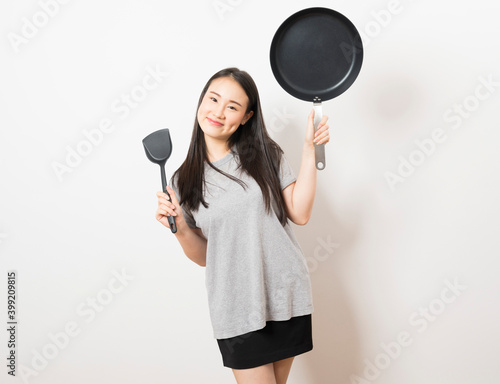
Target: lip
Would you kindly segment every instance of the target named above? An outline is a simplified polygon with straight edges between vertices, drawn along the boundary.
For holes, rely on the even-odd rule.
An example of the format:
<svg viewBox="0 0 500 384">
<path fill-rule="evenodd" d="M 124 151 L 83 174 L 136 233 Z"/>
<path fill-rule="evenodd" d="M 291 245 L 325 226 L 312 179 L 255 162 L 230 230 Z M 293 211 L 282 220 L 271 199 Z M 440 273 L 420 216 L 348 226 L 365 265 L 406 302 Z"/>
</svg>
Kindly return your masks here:
<svg viewBox="0 0 500 384">
<path fill-rule="evenodd" d="M 208 122 L 212 125 L 217 126 L 222 126 L 223 124 L 219 122 L 213 120 L 207 117 Z"/>
</svg>

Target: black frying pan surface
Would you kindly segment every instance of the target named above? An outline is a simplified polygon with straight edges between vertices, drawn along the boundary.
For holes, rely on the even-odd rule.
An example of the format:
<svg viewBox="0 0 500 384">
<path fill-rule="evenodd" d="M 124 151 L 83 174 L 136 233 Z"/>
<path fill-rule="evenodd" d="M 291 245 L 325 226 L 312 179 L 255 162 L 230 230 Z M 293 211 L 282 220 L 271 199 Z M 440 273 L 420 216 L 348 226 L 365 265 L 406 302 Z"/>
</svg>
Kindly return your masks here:
<svg viewBox="0 0 500 384">
<path fill-rule="evenodd" d="M 360 36 L 352 22 L 339 12 L 326 8 L 309 8 L 296 13 L 283 22 L 275 34 L 271 45 L 270 58 L 273 73 L 279 84 L 291 95 L 304 101 L 325 101 L 338 96 L 347 90 L 354 82 L 360 71 L 363 58 L 363 50 Z"/>
</svg>

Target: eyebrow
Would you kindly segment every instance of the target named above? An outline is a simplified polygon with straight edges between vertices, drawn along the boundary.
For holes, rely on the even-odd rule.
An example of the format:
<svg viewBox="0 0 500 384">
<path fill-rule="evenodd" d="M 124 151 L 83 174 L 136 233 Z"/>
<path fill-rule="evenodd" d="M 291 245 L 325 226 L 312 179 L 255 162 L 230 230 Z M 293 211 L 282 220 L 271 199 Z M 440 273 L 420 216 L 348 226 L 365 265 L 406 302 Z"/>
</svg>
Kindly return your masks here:
<svg viewBox="0 0 500 384">
<path fill-rule="evenodd" d="M 229 100 L 229 101 L 238 105 L 241 107 L 243 106 L 239 103 L 233 100 Z M 213 91 L 210 91 L 210 93 L 212 93 L 216 95 L 221 98 L 221 97 L 222 96 L 217 93 Z"/>
</svg>

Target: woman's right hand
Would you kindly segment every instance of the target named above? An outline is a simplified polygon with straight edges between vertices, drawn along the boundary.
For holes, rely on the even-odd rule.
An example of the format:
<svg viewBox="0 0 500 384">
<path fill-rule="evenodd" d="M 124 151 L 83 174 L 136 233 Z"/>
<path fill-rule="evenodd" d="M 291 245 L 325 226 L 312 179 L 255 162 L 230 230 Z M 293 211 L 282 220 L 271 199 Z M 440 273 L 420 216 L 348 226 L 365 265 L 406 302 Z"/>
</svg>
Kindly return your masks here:
<svg viewBox="0 0 500 384">
<path fill-rule="evenodd" d="M 166 227 L 170 228 L 168 221 L 168 217 L 171 216 L 175 217 L 177 227 L 176 238 L 179 242 L 184 252 L 189 259 L 201 266 L 206 266 L 206 257 L 207 241 L 199 228 L 190 229 L 186 222 L 175 192 L 171 188 L 167 186 L 167 190 L 170 195 L 172 201 L 169 201 L 167 194 L 163 192 L 157 192 L 158 202 L 158 208 L 156 212 L 156 219 Z"/>
<path fill-rule="evenodd" d="M 170 202 L 166 193 L 159 191 L 157 192 L 158 202 L 158 207 L 156 213 L 156 219 L 167 228 L 170 228 L 168 217 L 171 216 L 175 217 L 177 227 L 184 227 L 185 221 L 180 205 L 174 191 L 167 185 L 167 190 L 171 198 Z"/>
</svg>

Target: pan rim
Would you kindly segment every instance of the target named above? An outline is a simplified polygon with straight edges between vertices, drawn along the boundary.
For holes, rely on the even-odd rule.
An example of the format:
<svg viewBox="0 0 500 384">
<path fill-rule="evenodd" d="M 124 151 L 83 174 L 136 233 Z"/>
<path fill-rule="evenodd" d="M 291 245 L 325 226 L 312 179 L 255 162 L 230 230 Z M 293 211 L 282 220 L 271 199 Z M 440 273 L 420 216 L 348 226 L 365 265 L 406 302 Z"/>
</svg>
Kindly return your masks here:
<svg viewBox="0 0 500 384">
<path fill-rule="evenodd" d="M 360 72 L 363 60 L 363 48 L 361 36 L 352 22 L 343 14 L 333 9 L 321 7 L 313 7 L 300 10 L 293 14 L 283 21 L 277 30 L 272 40 L 270 52 L 270 58 L 271 68 L 274 76 L 282 88 L 291 95 L 304 101 L 329 100 L 342 94 L 354 83 Z M 296 84 L 291 81 L 280 67 L 278 53 L 281 41 L 297 22 L 307 17 L 315 17 L 319 15 L 322 16 L 329 16 L 333 18 L 335 23 L 340 24 L 351 37 L 351 43 L 341 42 L 346 44 L 345 49 L 352 53 L 352 58 L 349 68 L 345 73 L 341 80 L 334 83 L 328 84 L 324 89 L 305 88 Z"/>
</svg>

